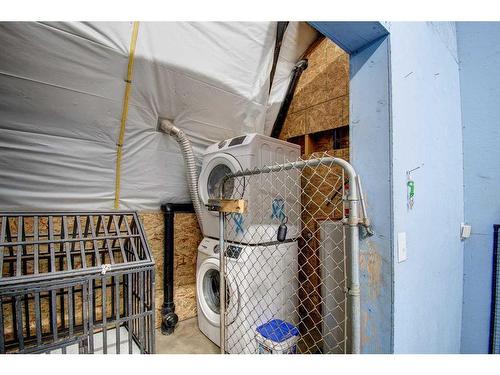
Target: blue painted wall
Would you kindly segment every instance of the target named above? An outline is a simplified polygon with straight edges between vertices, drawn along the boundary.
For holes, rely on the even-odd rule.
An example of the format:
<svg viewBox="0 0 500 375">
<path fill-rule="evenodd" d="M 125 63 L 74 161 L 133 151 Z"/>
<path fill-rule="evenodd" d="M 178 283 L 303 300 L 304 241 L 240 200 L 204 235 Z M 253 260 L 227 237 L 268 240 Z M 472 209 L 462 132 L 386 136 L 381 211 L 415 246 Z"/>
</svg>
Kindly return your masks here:
<svg viewBox="0 0 500 375">
<path fill-rule="evenodd" d="M 472 236 L 465 242 L 464 263 L 464 288 L 462 334 L 462 353 L 487 353 L 488 349 L 490 318 L 493 224 L 500 223 L 500 47 L 500 23 L 488 23 L 468 22 L 457 24 L 457 32 L 460 72 L 464 144 L 464 164 L 465 220 L 472 225 Z"/>
<path fill-rule="evenodd" d="M 463 245 L 459 236 L 460 224 L 463 219 L 463 173 L 461 111 L 460 104 L 459 70 L 456 51 L 456 37 L 454 23 L 390 23 L 391 58 L 392 140 L 392 175 L 394 230 L 393 236 L 394 250 L 394 353 L 458 353 L 460 348 L 461 315 L 462 307 Z M 415 204 L 412 211 L 407 208 L 406 171 L 420 166 L 412 175 L 416 184 Z M 408 257 L 406 261 L 397 263 L 397 232 L 406 232 Z"/>
<path fill-rule="evenodd" d="M 351 162 L 362 179 L 369 217 L 372 221 L 375 235 L 361 242 L 360 251 L 362 349 L 363 353 L 392 353 L 392 252 L 391 235 L 392 231 L 390 147 L 389 54 L 388 37 L 375 41 L 356 53 L 352 54 L 350 60 L 350 142 Z"/>
<path fill-rule="evenodd" d="M 460 224 L 463 220 L 463 159 L 460 90 L 455 24 L 446 22 L 438 23 L 403 23 L 365 24 L 334 22 L 317 25 L 320 30 L 351 53 L 350 113 L 351 117 L 351 160 L 362 178 L 368 202 L 368 210 L 377 235 L 361 244 L 362 352 L 429 353 L 456 353 L 460 351 L 462 307 L 463 245 L 459 236 Z M 406 171 L 420 166 L 413 174 L 416 185 L 415 209 L 408 211 L 406 201 Z M 407 232 L 408 260 L 397 263 L 397 232 Z M 387 37 L 379 26 L 386 28 L 391 34 Z M 375 33 L 379 39 L 373 40 Z"/>
</svg>

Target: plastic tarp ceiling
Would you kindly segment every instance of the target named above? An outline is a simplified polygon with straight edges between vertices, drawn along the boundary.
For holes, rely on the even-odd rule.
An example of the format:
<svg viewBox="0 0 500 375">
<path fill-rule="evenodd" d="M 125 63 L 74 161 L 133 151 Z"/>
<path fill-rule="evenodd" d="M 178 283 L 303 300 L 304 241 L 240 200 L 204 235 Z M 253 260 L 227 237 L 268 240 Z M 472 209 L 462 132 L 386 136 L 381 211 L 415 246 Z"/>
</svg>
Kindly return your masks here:
<svg viewBox="0 0 500 375">
<path fill-rule="evenodd" d="M 76 210 L 112 208 L 115 189 L 115 164 L 132 27 L 132 22 L 86 23 L 37 22 L 33 23 L 0 23 L 0 208 L 10 210 Z M 209 143 L 250 132 L 269 133 L 286 90 L 294 64 L 317 35 L 306 23 L 290 23 L 284 38 L 272 88 L 269 95 L 269 81 L 276 35 L 276 23 L 219 23 L 213 22 L 191 23 L 167 22 L 163 23 L 140 23 L 136 49 L 133 82 L 124 142 L 121 176 L 120 208 L 157 211 L 161 202 L 189 202 L 182 157 L 177 143 L 168 136 L 156 130 L 159 116 L 170 119 L 190 137 L 197 156 Z"/>
</svg>

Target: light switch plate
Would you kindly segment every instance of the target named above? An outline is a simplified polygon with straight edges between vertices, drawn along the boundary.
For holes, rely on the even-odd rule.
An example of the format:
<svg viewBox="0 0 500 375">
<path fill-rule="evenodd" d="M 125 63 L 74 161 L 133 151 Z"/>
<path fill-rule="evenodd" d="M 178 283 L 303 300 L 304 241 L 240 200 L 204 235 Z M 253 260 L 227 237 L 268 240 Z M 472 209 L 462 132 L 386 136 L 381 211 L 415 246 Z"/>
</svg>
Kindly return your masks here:
<svg viewBox="0 0 500 375">
<path fill-rule="evenodd" d="M 398 234 L 397 242 L 398 248 L 398 262 L 400 263 L 406 260 L 407 260 L 407 251 L 406 236 L 406 232 L 401 232 L 399 233 Z"/>
</svg>

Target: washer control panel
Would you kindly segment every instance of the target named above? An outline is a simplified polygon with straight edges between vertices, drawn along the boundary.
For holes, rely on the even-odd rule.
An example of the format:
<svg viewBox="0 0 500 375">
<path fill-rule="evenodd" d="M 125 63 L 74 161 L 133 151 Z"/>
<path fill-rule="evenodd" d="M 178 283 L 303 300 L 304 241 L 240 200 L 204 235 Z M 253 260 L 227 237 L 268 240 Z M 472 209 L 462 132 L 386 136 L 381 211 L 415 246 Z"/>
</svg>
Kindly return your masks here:
<svg viewBox="0 0 500 375">
<path fill-rule="evenodd" d="M 218 143 L 217 142 L 217 147 L 219 150 L 226 147 L 230 147 L 239 145 L 243 144 L 247 136 L 241 136 L 226 140 L 223 140 Z"/>
<path fill-rule="evenodd" d="M 198 251 L 207 255 L 212 256 L 219 253 L 219 242 L 218 240 L 205 237 L 200 243 L 198 247 Z"/>
<path fill-rule="evenodd" d="M 212 256 L 220 253 L 220 249 L 219 240 L 205 237 L 201 242 L 198 248 L 199 251 L 210 256 Z M 234 259 L 238 259 L 243 249 L 243 247 L 238 246 L 230 244 L 226 246 L 225 255 L 226 257 Z"/>
<path fill-rule="evenodd" d="M 228 146 L 229 147 L 238 145 L 243 144 L 246 138 L 246 136 L 240 136 L 232 139 L 231 140 Z"/>
</svg>

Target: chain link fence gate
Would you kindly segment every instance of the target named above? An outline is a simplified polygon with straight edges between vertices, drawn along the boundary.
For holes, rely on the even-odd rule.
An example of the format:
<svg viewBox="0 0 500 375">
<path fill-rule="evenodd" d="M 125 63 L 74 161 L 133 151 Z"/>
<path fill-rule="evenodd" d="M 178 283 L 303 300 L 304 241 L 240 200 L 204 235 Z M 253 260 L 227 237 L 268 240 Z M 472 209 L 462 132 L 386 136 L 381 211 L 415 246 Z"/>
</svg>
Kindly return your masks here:
<svg viewBox="0 0 500 375">
<path fill-rule="evenodd" d="M 220 213 L 220 248 L 226 251 L 220 253 L 221 280 L 220 289 L 221 325 L 221 353 L 360 353 L 360 316 L 358 234 L 360 223 L 371 233 L 360 190 L 360 182 L 352 166 L 347 161 L 324 154 L 312 158 L 226 175 L 221 186 L 221 199 L 244 199 L 247 203 L 246 213 Z"/>
</svg>

